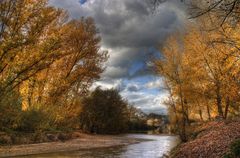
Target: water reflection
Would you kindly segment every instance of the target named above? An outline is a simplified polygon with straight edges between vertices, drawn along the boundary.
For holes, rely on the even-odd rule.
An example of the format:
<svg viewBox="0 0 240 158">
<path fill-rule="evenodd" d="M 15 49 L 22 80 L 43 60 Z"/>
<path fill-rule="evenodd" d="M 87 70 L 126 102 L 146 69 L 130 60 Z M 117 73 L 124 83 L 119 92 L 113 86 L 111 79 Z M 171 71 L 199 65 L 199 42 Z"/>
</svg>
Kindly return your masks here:
<svg viewBox="0 0 240 158">
<path fill-rule="evenodd" d="M 173 147 L 177 145 L 178 141 L 178 138 L 174 136 L 165 136 L 155 135 L 135 134 L 130 134 L 132 135 L 127 135 L 127 137 L 136 138 L 149 139 L 149 141 L 145 141 L 140 143 L 127 146 L 123 146 L 108 148 L 95 149 L 72 152 L 53 154 L 33 156 L 21 157 L 22 158 L 77 158 L 75 157 L 82 158 L 159 158 L 168 153 Z"/>
<path fill-rule="evenodd" d="M 154 141 L 149 141 L 137 144 L 131 145 L 126 148 L 128 148 L 126 152 L 124 153 L 123 153 L 122 157 L 131 158 L 158 158 L 169 152 L 173 147 L 177 145 L 178 141 L 178 138 L 173 136 L 168 136 L 150 135 L 132 135 L 131 137 L 150 139 Z"/>
</svg>

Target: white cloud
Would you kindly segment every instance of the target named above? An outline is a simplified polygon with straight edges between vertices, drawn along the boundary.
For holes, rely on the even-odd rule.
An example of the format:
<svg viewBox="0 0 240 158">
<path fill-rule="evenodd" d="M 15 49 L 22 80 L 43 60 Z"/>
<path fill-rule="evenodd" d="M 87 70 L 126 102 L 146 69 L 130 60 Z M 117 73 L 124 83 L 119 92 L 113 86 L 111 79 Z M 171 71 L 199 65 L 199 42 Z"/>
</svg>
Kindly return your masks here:
<svg viewBox="0 0 240 158">
<path fill-rule="evenodd" d="M 113 89 L 111 88 L 116 89 L 122 90 L 121 89 L 123 86 L 123 81 L 122 79 L 118 79 L 116 80 L 104 80 L 98 81 L 93 84 L 91 88 L 91 90 L 93 90 L 97 87 L 101 87 L 103 89 Z"/>
<path fill-rule="evenodd" d="M 135 92 L 124 91 L 120 94 L 122 94 L 122 96 L 128 100 L 129 100 L 130 103 L 135 105 L 136 107 L 141 109 L 148 113 L 154 112 L 157 113 L 165 113 L 166 111 L 166 107 L 163 103 L 164 100 L 167 99 L 168 95 L 167 93 L 161 93 L 157 95 L 151 94 L 148 93 L 143 91 Z"/>
<path fill-rule="evenodd" d="M 164 85 L 164 84 L 162 79 L 160 78 L 157 79 L 153 81 L 149 81 L 151 82 L 146 83 L 145 87 L 149 89 L 160 89 L 165 86 Z"/>
</svg>

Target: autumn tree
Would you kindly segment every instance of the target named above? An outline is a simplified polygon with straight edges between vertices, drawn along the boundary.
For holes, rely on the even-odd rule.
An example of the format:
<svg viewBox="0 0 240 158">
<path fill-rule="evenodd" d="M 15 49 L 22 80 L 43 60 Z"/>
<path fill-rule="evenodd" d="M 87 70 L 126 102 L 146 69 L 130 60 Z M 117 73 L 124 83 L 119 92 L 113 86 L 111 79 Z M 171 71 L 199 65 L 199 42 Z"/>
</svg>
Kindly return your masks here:
<svg viewBox="0 0 240 158">
<path fill-rule="evenodd" d="M 185 38 L 185 51 L 188 58 L 188 62 L 187 66 L 191 67 L 196 67 L 195 71 L 195 75 L 200 75 L 196 77 L 200 80 L 198 84 L 205 90 L 205 97 L 208 97 L 208 100 L 213 99 L 215 103 L 217 111 L 217 115 L 222 118 L 226 118 L 228 113 L 229 103 L 233 100 L 237 101 L 239 97 L 237 93 L 239 87 L 235 79 L 238 72 L 238 67 L 235 65 L 239 62 L 237 57 L 239 52 L 232 45 L 228 45 L 222 44 L 223 45 L 216 44 L 212 42 L 215 38 L 219 36 L 218 32 L 209 32 L 209 33 L 201 31 L 192 30 Z M 194 71 L 191 72 L 194 73 Z"/>
<path fill-rule="evenodd" d="M 166 81 L 171 88 L 171 93 L 174 93 L 177 97 L 173 104 L 172 105 L 173 108 L 176 108 L 175 103 L 177 104 L 178 111 L 180 112 L 181 116 L 181 130 L 179 134 L 180 134 L 182 140 L 185 141 L 187 140 L 186 133 L 186 124 L 187 124 L 189 120 L 188 113 L 188 109 L 187 98 L 185 98 L 184 93 L 184 82 L 187 81 L 183 66 L 182 64 L 183 60 L 183 53 L 181 52 L 178 41 L 172 37 L 166 43 L 163 49 L 162 50 L 162 55 L 161 59 L 155 61 L 156 70 L 158 74 L 165 78 Z"/>
<path fill-rule="evenodd" d="M 81 128 L 85 131 L 92 133 L 111 133 L 109 134 L 119 133 L 123 132 L 127 130 L 128 116 L 128 111 L 127 104 L 120 95 L 118 91 L 113 89 L 107 90 L 103 90 L 99 88 L 98 88 L 93 92 L 92 92 L 90 96 L 85 98 L 83 102 L 82 112 L 80 116 L 80 120 Z"/>
<path fill-rule="evenodd" d="M 60 25 L 64 24 L 63 16 L 64 12 L 55 8 L 47 6 L 47 1 L 42 0 L 40 1 L 30 0 L 32 1 L 22 0 L 11 1 L 9 0 L 2 0 L 0 6 L 0 10 L 1 18 L 0 16 L 1 26 L 0 37 L 1 41 L 0 48 L 0 74 L 1 82 L 0 87 L 1 91 L 0 92 L 2 97 L 12 90 L 18 87 L 21 83 L 37 73 L 38 72 L 50 66 L 53 62 L 59 58 L 61 54 L 55 54 L 56 50 L 60 48 L 60 35 L 58 31 Z"/>
<path fill-rule="evenodd" d="M 200 121 L 209 120 L 216 118 L 226 119 L 230 116 L 234 117 L 235 115 L 239 115 L 239 95 L 238 91 L 240 87 L 237 81 L 239 77 L 239 71 L 238 67 L 239 63 L 239 51 L 234 45 L 228 44 L 220 44 L 213 41 L 220 38 L 223 35 L 218 30 L 207 32 L 202 30 L 201 27 L 197 27 L 191 24 L 188 29 L 189 33 L 175 35 L 168 39 L 161 51 L 162 53 L 162 57 L 155 61 L 156 71 L 165 79 L 166 87 L 169 93 L 169 99 L 165 101 L 166 105 L 169 107 L 169 111 L 172 118 L 170 118 L 176 125 L 177 129 L 179 121 L 183 125 L 180 127 L 183 141 L 185 138 L 184 134 L 186 125 L 190 125 L 191 120 L 196 120 Z M 234 37 L 235 33 L 230 36 Z"/>
<path fill-rule="evenodd" d="M 22 82 L 27 80 L 37 73 L 51 65 L 53 61 L 58 59 L 60 55 L 54 52 L 60 47 L 60 35 L 57 30 L 65 21 L 63 18 L 65 13 L 63 11 L 47 6 L 47 1 L 21 0 L 12 1 L 8 0 L 4 0 L 0 2 L 0 26 L 1 24 L 0 37 L 1 42 L 0 45 L 0 105 L 4 114 L 3 122 L 11 117 L 7 112 L 13 111 L 13 109 L 21 109 L 21 96 L 19 91 L 19 87 Z M 8 122 L 3 124 L 2 127 L 13 124 L 17 123 Z M 14 110 L 17 117 L 19 111 Z"/>
<path fill-rule="evenodd" d="M 99 78 L 99 74 L 103 71 L 103 64 L 107 58 L 107 52 L 100 51 L 100 39 L 97 29 L 92 18 L 83 18 L 73 20 L 69 19 L 66 12 L 48 5 L 48 0 L 4 0 L 0 2 L 0 95 L 0 107 L 8 107 L 12 104 L 9 100 L 10 96 L 15 96 L 19 107 L 23 106 L 23 110 L 27 111 L 31 109 L 37 110 L 44 109 L 44 113 L 54 115 L 52 123 L 56 125 L 61 124 L 67 119 L 71 120 L 79 115 L 81 98 L 88 92 L 88 89 L 95 80 Z"/>
<path fill-rule="evenodd" d="M 75 20 L 70 22 L 63 27 L 63 32 L 66 32 L 63 37 L 62 49 L 58 52 L 64 55 L 52 64 L 51 66 L 35 76 L 30 79 L 34 81 L 30 83 L 30 80 L 26 83 L 28 88 L 34 87 L 31 89 L 29 89 L 30 94 L 25 96 L 28 102 L 26 106 L 37 105 L 49 105 L 57 107 L 59 106 L 63 108 L 61 111 L 55 110 L 56 114 L 61 116 L 56 123 L 72 115 L 73 118 L 76 118 L 80 109 L 80 102 L 81 98 L 87 94 L 89 88 L 95 80 L 99 78 L 99 74 L 103 71 L 102 63 L 107 60 L 107 52 L 99 52 L 99 46 L 100 38 L 97 34 L 97 30 L 92 19 L 85 19 Z M 30 85 L 34 83 L 34 86 Z"/>
</svg>

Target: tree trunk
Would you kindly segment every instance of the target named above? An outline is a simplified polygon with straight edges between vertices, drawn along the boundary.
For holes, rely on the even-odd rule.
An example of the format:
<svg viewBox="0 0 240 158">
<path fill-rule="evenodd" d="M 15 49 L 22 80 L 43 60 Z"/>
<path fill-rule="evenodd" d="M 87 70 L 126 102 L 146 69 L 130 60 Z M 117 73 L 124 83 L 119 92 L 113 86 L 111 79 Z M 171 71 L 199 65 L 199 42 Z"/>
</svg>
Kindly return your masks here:
<svg viewBox="0 0 240 158">
<path fill-rule="evenodd" d="M 186 119 L 187 121 L 186 113 L 184 105 L 183 95 L 182 93 L 182 89 L 181 82 L 179 87 L 180 89 L 179 93 L 181 105 L 182 115 L 182 127 L 180 136 L 182 141 L 185 142 L 187 141 L 186 128 Z"/>
<path fill-rule="evenodd" d="M 182 127 L 180 137 L 183 142 L 187 142 L 186 128 L 186 122 L 185 117 L 183 117 L 182 122 Z"/>
<path fill-rule="evenodd" d="M 197 103 L 199 110 L 199 114 L 201 121 L 205 121 L 203 119 L 201 107 L 198 100 L 197 99 Z"/>
<path fill-rule="evenodd" d="M 207 108 L 208 120 L 211 121 L 211 116 L 209 104 L 207 102 L 206 106 Z"/>
<path fill-rule="evenodd" d="M 228 112 L 230 103 L 230 101 L 229 97 L 226 98 L 226 102 L 225 113 L 224 118 L 227 119 Z"/>
<path fill-rule="evenodd" d="M 185 117 L 187 125 L 190 125 L 189 112 L 188 103 L 186 99 L 184 99 L 184 106 L 186 107 L 185 110 L 185 114 L 184 112 L 185 116 Z"/>
<path fill-rule="evenodd" d="M 217 103 L 218 117 L 223 118 L 224 118 L 224 116 L 222 106 L 222 98 L 220 92 L 220 86 L 218 82 L 216 85 L 216 99 Z"/>
</svg>

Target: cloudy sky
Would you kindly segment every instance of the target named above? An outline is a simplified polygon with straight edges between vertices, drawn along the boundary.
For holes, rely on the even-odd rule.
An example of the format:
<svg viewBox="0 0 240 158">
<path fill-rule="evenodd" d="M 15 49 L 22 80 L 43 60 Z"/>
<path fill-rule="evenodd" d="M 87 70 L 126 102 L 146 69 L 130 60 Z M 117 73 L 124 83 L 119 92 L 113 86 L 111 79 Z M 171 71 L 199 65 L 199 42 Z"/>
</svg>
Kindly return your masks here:
<svg viewBox="0 0 240 158">
<path fill-rule="evenodd" d="M 121 91 L 121 95 L 137 107 L 142 109 L 145 112 L 166 113 L 166 108 L 162 103 L 167 96 L 166 92 L 161 89 L 163 86 L 161 79 L 151 70 L 151 59 L 155 57 L 159 57 L 160 53 L 156 48 L 163 43 L 166 38 L 173 32 L 177 30 L 182 30 L 184 26 L 185 16 L 184 6 L 177 0 L 170 0 L 162 4 L 158 7 L 156 12 L 153 13 L 149 0 L 50 0 L 51 5 L 63 8 L 67 10 L 72 18 L 79 18 L 83 16 L 90 16 L 94 18 L 102 38 L 101 46 L 103 50 L 108 50 L 110 57 L 106 65 L 106 71 L 101 75 L 101 80 L 95 83 L 93 87 L 100 86 L 103 88 L 117 88 Z"/>
</svg>

